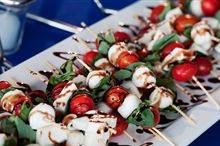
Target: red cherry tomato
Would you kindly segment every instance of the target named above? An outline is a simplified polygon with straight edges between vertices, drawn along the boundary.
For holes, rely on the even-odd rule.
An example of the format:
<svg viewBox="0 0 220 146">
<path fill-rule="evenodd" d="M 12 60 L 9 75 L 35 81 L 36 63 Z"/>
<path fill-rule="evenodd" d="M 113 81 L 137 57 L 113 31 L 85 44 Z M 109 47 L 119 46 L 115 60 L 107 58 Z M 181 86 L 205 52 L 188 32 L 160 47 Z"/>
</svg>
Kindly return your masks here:
<svg viewBox="0 0 220 146">
<path fill-rule="evenodd" d="M 128 124 L 126 120 L 117 113 L 114 113 L 116 114 L 112 114 L 117 117 L 117 121 L 115 130 L 118 132 L 112 136 L 117 136 L 123 134 L 124 131 L 128 128 Z"/>
<path fill-rule="evenodd" d="M 93 50 L 91 51 L 90 51 L 85 54 L 84 53 L 83 60 L 84 62 L 89 65 L 93 65 L 93 62 L 95 58 L 96 56 L 97 58 L 98 52 Z"/>
<path fill-rule="evenodd" d="M 165 6 L 166 5 L 162 4 L 160 5 L 159 5 L 154 8 L 153 9 L 149 18 L 150 19 L 152 23 L 156 23 L 160 21 L 159 18 L 160 15 L 163 11 L 165 7 Z"/>
<path fill-rule="evenodd" d="M 213 68 L 213 66 L 211 62 L 208 58 L 204 57 L 197 57 L 193 62 L 197 67 L 198 68 L 197 75 L 201 76 L 205 76 L 209 74 L 210 74 L 210 73 Z"/>
<path fill-rule="evenodd" d="M 59 95 L 64 87 L 65 87 L 67 83 L 65 82 L 61 82 L 57 84 L 54 88 L 51 93 L 51 99 L 52 97 L 55 101 L 55 99 L 59 98 Z"/>
<path fill-rule="evenodd" d="M 10 86 L 11 88 L 11 84 L 9 82 L 5 81 L 0 81 L 0 90 L 9 88 Z"/>
<path fill-rule="evenodd" d="M 152 127 L 148 127 L 148 126 L 143 127 L 144 129 L 148 129 L 156 126 L 156 124 L 157 126 L 160 121 L 160 113 L 158 109 L 159 108 L 154 107 L 150 107 L 151 110 L 154 116 L 154 125 Z"/>
<path fill-rule="evenodd" d="M 196 75 L 198 68 L 197 70 L 197 66 L 191 63 L 185 62 L 187 63 L 179 64 L 173 67 L 172 74 L 173 77 L 176 81 L 183 82 L 189 81 L 192 77 Z"/>
<path fill-rule="evenodd" d="M 117 64 L 119 68 L 124 69 L 130 65 L 131 64 L 135 62 L 138 62 L 139 61 L 139 57 L 135 54 L 127 51 L 123 52 L 119 55 L 119 56 L 117 60 Z"/>
<path fill-rule="evenodd" d="M 220 1 L 218 0 L 202 0 L 201 6 L 202 8 L 203 13 L 207 16 L 214 16 L 219 9 L 220 9 Z"/>
<path fill-rule="evenodd" d="M 72 98 L 70 102 L 70 111 L 73 115 L 74 114 L 81 116 L 88 111 L 91 110 L 95 109 L 95 106 L 91 96 L 87 94 L 78 94 Z"/>
<path fill-rule="evenodd" d="M 183 15 L 182 15 L 177 18 L 174 24 L 175 30 L 180 33 L 182 33 L 185 29 L 187 27 L 192 26 L 199 21 L 197 17 L 187 14 Z"/>
<path fill-rule="evenodd" d="M 176 48 L 178 47 L 179 48 L 184 48 L 184 45 L 181 43 L 177 41 L 173 41 L 175 42 L 172 42 L 168 44 L 163 48 L 162 52 L 161 56 L 162 54 L 162 58 L 164 58 L 171 52 Z"/>
<path fill-rule="evenodd" d="M 113 109 L 116 109 L 121 105 L 125 98 L 128 94 L 128 92 L 123 87 L 119 86 L 115 86 L 113 87 L 112 87 L 106 92 L 105 99 L 107 105 Z"/>
<path fill-rule="evenodd" d="M 17 115 L 18 117 L 20 115 L 21 109 L 21 105 L 26 102 L 27 103 L 31 103 L 31 101 L 29 97 L 21 95 L 18 95 L 14 96 L 14 98 L 11 98 L 11 104 L 14 105 L 13 114 Z"/>
<path fill-rule="evenodd" d="M 126 33 L 121 31 L 116 31 L 114 34 L 114 36 L 116 40 L 116 42 L 122 42 L 130 40 L 130 36 Z"/>
</svg>

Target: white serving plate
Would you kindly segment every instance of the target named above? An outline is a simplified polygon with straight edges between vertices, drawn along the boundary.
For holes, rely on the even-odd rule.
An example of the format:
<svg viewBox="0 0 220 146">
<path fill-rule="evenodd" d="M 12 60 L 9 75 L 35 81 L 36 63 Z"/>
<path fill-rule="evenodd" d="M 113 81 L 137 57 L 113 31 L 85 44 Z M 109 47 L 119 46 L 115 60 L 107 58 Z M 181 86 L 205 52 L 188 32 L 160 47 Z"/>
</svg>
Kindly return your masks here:
<svg viewBox="0 0 220 146">
<path fill-rule="evenodd" d="M 47 59 L 58 67 L 65 61 L 53 55 L 53 52 L 58 51 L 76 51 L 80 53 L 84 53 L 89 50 L 74 41 L 71 36 L 57 44 L 44 51 L 33 57 L 27 60 L 1 75 L 0 76 L 0 80 L 6 80 L 11 81 L 12 76 L 15 80 L 30 84 L 33 89 L 45 89 L 46 85 L 39 80 L 35 78 L 29 73 L 28 68 L 36 71 L 43 70 L 48 70 L 50 69 L 46 63 Z M 201 105 L 194 107 L 186 113 L 196 121 L 197 125 L 193 126 L 189 125 L 182 117 L 176 120 L 168 127 L 162 131 L 166 135 L 178 146 L 184 146 L 188 145 L 210 127 L 220 119 L 220 111 L 217 111 L 215 107 L 212 103 L 208 102 Z M 110 16 L 102 20 L 91 26 L 91 29 L 97 32 L 104 31 L 110 28 L 118 29 L 118 21 L 130 24 L 138 24 L 137 20 L 133 18 L 133 14 L 139 14 L 147 17 L 150 13 L 150 9 L 147 9 L 146 6 L 153 6 L 161 1 L 138 1 L 132 5 L 120 11 L 115 15 Z M 134 146 L 138 146 L 146 142 L 144 141 L 152 142 L 154 146 L 169 146 L 168 143 L 144 132 L 141 134 L 136 132 L 137 127 L 130 125 L 127 131 L 139 141 L 135 143 L 124 135 L 113 138 L 111 141 L 115 142 L 119 145 Z M 78 35 L 83 38 L 92 40 L 93 36 L 85 30 Z M 220 90 L 215 90 L 212 94 L 215 98 L 220 94 Z M 218 84 L 211 84 L 208 82 L 203 83 L 213 87 L 213 89 L 217 88 Z M 191 92 L 202 94 L 200 90 L 196 90 Z M 220 103 L 220 98 L 215 99 Z M 180 95 L 181 97 L 184 95 Z"/>
</svg>

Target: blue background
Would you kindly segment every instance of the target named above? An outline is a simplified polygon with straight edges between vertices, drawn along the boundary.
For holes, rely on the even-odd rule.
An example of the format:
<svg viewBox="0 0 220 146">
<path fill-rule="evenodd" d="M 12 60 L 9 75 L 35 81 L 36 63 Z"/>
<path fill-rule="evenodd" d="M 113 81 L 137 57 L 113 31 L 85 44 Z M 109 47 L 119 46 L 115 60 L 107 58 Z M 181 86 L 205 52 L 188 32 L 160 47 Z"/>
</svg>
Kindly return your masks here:
<svg viewBox="0 0 220 146">
<path fill-rule="evenodd" d="M 54 19 L 63 21 L 71 24 L 78 25 L 83 21 L 90 25 L 107 16 L 100 11 L 93 2 L 92 0 L 36 0 L 38 1 L 31 5 L 29 11 L 33 13 L 50 19 Z M 24 35 L 23 42 L 20 50 L 14 54 L 6 57 L 15 65 L 16 65 L 31 57 L 40 52 L 71 35 L 72 34 L 63 31 L 31 20 L 27 20 Z M 220 146 L 220 121 L 214 125 L 191 144 L 190 146 Z M 123 8 L 128 5 L 136 1 L 137 0 L 126 0 L 126 2 L 121 0 L 102 0 L 104 6 L 118 10 Z"/>
</svg>

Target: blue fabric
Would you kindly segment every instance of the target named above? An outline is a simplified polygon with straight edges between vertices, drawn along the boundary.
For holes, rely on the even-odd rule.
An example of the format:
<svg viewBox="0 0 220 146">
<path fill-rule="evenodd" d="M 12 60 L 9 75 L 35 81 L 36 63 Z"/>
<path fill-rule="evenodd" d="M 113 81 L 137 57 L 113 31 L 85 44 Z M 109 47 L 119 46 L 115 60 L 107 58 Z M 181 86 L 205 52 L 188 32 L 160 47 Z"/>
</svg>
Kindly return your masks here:
<svg viewBox="0 0 220 146">
<path fill-rule="evenodd" d="M 70 23 L 75 25 L 79 25 L 83 21 L 90 25 L 107 16 L 99 11 L 96 6 L 91 0 L 38 0 L 30 7 L 29 11 L 38 15 L 51 19 L 55 19 Z M 45 25 L 31 20 L 27 20 L 25 30 L 23 41 L 21 48 L 18 52 L 14 54 L 6 57 L 14 64 L 18 64 L 51 46 L 60 41 L 71 35 L 71 34 Z M 218 139 L 220 134 L 220 121 L 214 125 L 197 139 L 189 146 L 220 146 L 220 140 Z M 115 9 L 120 9 L 136 1 L 137 0 L 128 0 L 124 1 L 120 0 L 102 0 L 104 6 Z"/>
</svg>

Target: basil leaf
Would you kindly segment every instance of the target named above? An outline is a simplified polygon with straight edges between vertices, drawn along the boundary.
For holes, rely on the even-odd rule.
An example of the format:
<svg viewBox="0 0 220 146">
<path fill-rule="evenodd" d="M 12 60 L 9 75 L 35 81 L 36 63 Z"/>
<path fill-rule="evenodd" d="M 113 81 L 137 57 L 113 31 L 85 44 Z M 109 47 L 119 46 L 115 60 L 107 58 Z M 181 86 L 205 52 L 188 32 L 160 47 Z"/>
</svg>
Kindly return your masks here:
<svg viewBox="0 0 220 146">
<path fill-rule="evenodd" d="M 144 60 L 150 62 L 155 62 L 160 60 L 160 57 L 159 52 L 155 52 L 151 54 L 147 56 L 148 57 Z"/>
<path fill-rule="evenodd" d="M 163 11 L 159 16 L 159 20 L 161 21 L 165 19 L 166 14 L 171 10 L 171 6 L 168 2 L 167 4 Z"/>
<path fill-rule="evenodd" d="M 187 27 L 184 31 L 183 33 L 185 37 L 186 36 L 187 38 L 191 38 L 191 31 L 192 27 Z"/>
<path fill-rule="evenodd" d="M 100 82 L 96 88 L 104 89 L 103 88 L 103 86 L 107 84 L 109 85 L 110 83 L 110 79 L 107 75 L 107 77 L 104 77 Z"/>
<path fill-rule="evenodd" d="M 220 23 L 220 9 L 219 11 L 217 11 L 216 15 L 215 13 L 215 17 Z"/>
<path fill-rule="evenodd" d="M 105 33 L 105 39 L 108 43 L 112 44 L 116 42 L 114 41 L 116 41 L 113 33 L 108 31 L 108 32 Z"/>
<path fill-rule="evenodd" d="M 98 49 L 101 54 L 107 54 L 110 47 L 110 46 L 107 42 L 103 41 L 101 41 L 101 42 Z"/>
<path fill-rule="evenodd" d="M 151 63 L 147 62 L 146 63 L 142 62 L 137 62 L 130 64 L 127 68 L 128 70 L 133 71 L 134 71 L 136 67 L 141 66 L 141 65 L 146 66 L 151 70 L 154 68 L 152 67 Z"/>
<path fill-rule="evenodd" d="M 0 90 L 0 100 L 4 95 L 5 94 L 10 91 L 13 91 L 15 89 L 11 87 L 9 88 L 8 88 Z"/>
<path fill-rule="evenodd" d="M 172 34 L 167 35 L 155 42 L 155 45 L 154 43 L 152 51 L 154 52 L 158 52 L 168 44 L 171 42 L 176 41 L 180 41 L 180 40 L 177 34 L 176 33 L 172 33 Z"/>
<path fill-rule="evenodd" d="M 1 120 L 0 124 L 1 130 L 2 132 L 7 134 L 12 135 L 16 134 L 17 131 L 16 126 L 12 118 L 10 117 L 7 118 L 2 120 Z"/>
<path fill-rule="evenodd" d="M 104 57 L 100 54 L 99 54 L 94 58 L 93 63 L 94 65 L 96 61 Z"/>
<path fill-rule="evenodd" d="M 155 83 L 159 86 L 163 86 L 169 89 L 171 89 L 175 94 L 176 90 L 175 83 L 174 82 L 172 78 L 173 77 L 167 76 L 163 76 L 165 77 L 159 77 L 156 79 L 157 83 Z"/>
<path fill-rule="evenodd" d="M 17 141 L 15 137 L 9 137 L 11 138 L 7 138 L 5 141 L 3 146 L 17 146 Z"/>
<path fill-rule="evenodd" d="M 150 127 L 154 126 L 154 114 L 152 112 L 149 108 L 150 107 L 146 107 L 146 105 L 142 104 L 140 104 L 138 108 L 134 111 L 132 113 L 128 118 L 127 120 L 129 124 L 130 123 L 138 126 L 146 126 Z"/>
<path fill-rule="evenodd" d="M 21 138 L 27 139 L 31 142 L 35 142 L 36 140 L 36 131 L 33 130 L 30 126 L 26 124 L 18 117 L 13 117 L 14 119 L 15 124 L 17 128 L 18 133 L 18 137 Z"/>
<path fill-rule="evenodd" d="M 120 69 L 122 70 L 120 70 L 116 72 L 115 73 L 114 75 L 116 79 L 120 80 L 124 80 L 129 78 L 133 75 L 132 74 L 129 70 Z"/>
<path fill-rule="evenodd" d="M 28 117 L 30 112 L 32 108 L 32 105 L 29 103 L 26 102 L 22 104 L 21 108 L 21 112 L 19 116 L 22 120 L 27 121 L 28 121 Z"/>
<path fill-rule="evenodd" d="M 220 38 L 220 31 L 217 31 L 216 33 L 216 37 L 219 38 Z"/>
</svg>

